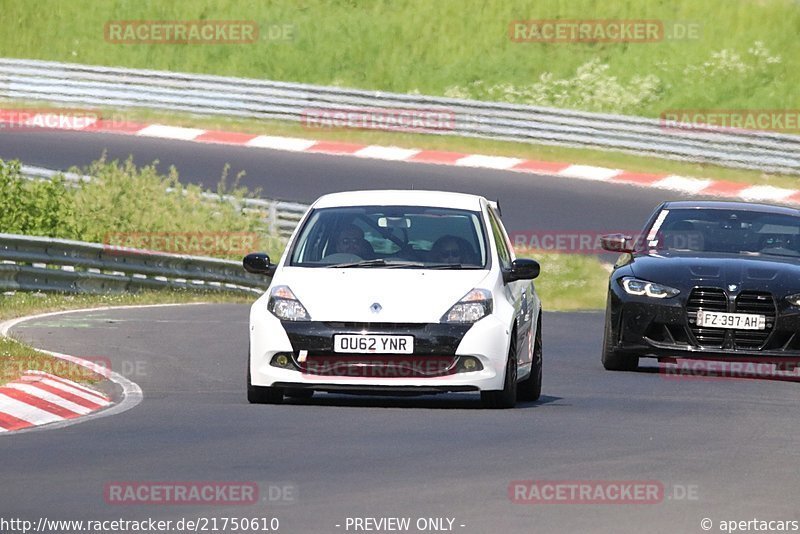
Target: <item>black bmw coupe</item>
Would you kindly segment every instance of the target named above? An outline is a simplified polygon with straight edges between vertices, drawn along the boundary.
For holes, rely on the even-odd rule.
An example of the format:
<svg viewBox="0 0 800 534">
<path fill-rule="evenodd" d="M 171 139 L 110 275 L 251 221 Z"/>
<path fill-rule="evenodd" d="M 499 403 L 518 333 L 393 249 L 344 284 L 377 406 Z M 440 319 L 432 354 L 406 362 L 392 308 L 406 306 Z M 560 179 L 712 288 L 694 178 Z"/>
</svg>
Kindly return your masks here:
<svg viewBox="0 0 800 534">
<path fill-rule="evenodd" d="M 603 236 L 603 249 L 622 253 L 610 277 L 601 363 L 609 370 L 635 370 L 641 357 L 652 357 L 669 362 L 677 358 L 768 362 L 794 366 L 800 359 L 800 209 L 742 202 L 708 201 L 677 201 L 662 203 L 650 217 L 641 236 L 636 238 L 619 234 Z"/>
</svg>

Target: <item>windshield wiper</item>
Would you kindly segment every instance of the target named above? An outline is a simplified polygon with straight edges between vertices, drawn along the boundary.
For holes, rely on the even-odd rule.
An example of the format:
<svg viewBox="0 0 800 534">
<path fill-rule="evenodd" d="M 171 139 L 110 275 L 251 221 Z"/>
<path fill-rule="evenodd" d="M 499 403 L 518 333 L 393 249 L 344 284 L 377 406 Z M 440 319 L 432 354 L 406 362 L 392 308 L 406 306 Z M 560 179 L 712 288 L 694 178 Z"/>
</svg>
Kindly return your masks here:
<svg viewBox="0 0 800 534">
<path fill-rule="evenodd" d="M 426 265 L 420 262 L 404 261 L 388 261 L 381 258 L 365 260 L 355 262 L 350 262 L 331 265 L 327 268 L 347 268 L 370 267 L 403 268 L 404 267 L 423 267 Z"/>
<path fill-rule="evenodd" d="M 426 268 L 431 269 L 438 269 L 442 270 L 449 269 L 462 269 L 464 266 L 460 263 L 439 263 L 437 264 L 430 264 L 425 266 Z"/>
<path fill-rule="evenodd" d="M 787 253 L 760 251 L 760 255 L 779 257 L 795 258 L 800 256 L 799 252 L 789 249 L 783 249 Z"/>
<path fill-rule="evenodd" d="M 348 262 L 336 264 L 329 265 L 328 268 L 340 268 L 363 267 L 371 267 L 376 266 L 380 267 L 385 266 L 386 262 L 382 259 L 372 259 L 370 260 L 363 260 L 355 262 Z"/>
</svg>

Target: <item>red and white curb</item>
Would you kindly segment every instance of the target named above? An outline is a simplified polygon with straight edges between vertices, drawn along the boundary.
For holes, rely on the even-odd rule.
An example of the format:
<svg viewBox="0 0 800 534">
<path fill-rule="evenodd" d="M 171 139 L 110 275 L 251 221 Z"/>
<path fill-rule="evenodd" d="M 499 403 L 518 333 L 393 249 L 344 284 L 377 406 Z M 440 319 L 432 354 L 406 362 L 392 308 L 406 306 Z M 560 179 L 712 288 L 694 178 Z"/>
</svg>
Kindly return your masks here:
<svg viewBox="0 0 800 534">
<path fill-rule="evenodd" d="M 121 388 L 121 398 L 116 402 L 103 393 L 69 380 L 39 371 L 27 371 L 21 378 L 0 387 L 0 435 L 10 435 L 34 430 L 59 428 L 94 419 L 118 414 L 133 408 L 143 401 L 143 392 L 138 384 L 113 371 L 102 370 L 103 376 Z M 70 313 L 90 312 L 114 309 L 152 307 L 157 305 L 121 306 L 82 309 L 47 313 L 18 318 L 0 323 L 0 336 L 7 336 L 11 329 L 23 322 Z M 41 349 L 35 349 L 45 354 L 97 371 L 97 364 L 74 356 Z"/>
<path fill-rule="evenodd" d="M 110 397 L 100 392 L 72 381 L 45 372 L 28 370 L 19 378 L 0 387 L 0 433 L 77 418 L 109 406 L 112 402 Z"/>
<path fill-rule="evenodd" d="M 761 201 L 800 204 L 800 190 L 698 178 L 677 175 L 640 173 L 611 168 L 476 154 L 384 146 L 261 135 L 154 124 L 133 123 L 81 116 L 79 120 L 65 120 L 57 111 L 31 113 L 20 123 L 19 118 L 25 110 L 0 110 L 0 122 L 25 127 L 44 127 L 51 129 L 110 133 L 195 142 L 231 145 L 294 152 L 315 153 L 404 162 L 434 164 L 500 170 L 541 175 L 554 175 L 569 179 L 577 179 L 654 188 L 686 194 L 721 197 L 751 201 Z"/>
</svg>

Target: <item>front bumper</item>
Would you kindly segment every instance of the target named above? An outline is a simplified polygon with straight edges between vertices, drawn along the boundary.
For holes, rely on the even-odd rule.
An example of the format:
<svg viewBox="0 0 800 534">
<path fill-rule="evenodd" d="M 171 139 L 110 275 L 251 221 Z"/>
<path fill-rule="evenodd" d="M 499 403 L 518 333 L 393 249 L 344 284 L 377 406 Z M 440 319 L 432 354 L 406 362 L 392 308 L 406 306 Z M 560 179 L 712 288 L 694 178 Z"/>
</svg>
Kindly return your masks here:
<svg viewBox="0 0 800 534">
<path fill-rule="evenodd" d="M 397 394 L 418 394 L 451 391 L 477 391 L 502 389 L 510 332 L 495 316 L 490 315 L 471 325 L 428 323 L 359 323 L 307 321 L 303 322 L 282 322 L 268 313 L 251 313 L 251 341 L 250 364 L 252 385 L 288 388 L 305 388 L 323 391 L 366 392 Z M 336 354 L 333 349 L 333 334 L 371 334 L 414 335 L 414 353 L 399 355 L 373 354 Z M 475 371 L 466 371 L 461 363 L 472 357 L 479 363 Z M 276 356 L 285 356 L 286 366 L 276 365 Z"/>
<path fill-rule="evenodd" d="M 681 358 L 732 361 L 758 361 L 778 363 L 800 361 L 800 309 L 785 303 L 776 303 L 777 312 L 764 337 L 756 346 L 742 346 L 738 340 L 740 336 L 746 336 L 747 332 L 731 329 L 720 332 L 720 342 L 703 340 L 694 324 L 694 316 L 687 309 L 687 296 L 682 294 L 675 298 L 659 299 L 629 295 L 619 288 L 609 294 L 609 304 L 607 320 L 611 320 L 611 347 L 620 352 L 667 360 Z"/>
</svg>

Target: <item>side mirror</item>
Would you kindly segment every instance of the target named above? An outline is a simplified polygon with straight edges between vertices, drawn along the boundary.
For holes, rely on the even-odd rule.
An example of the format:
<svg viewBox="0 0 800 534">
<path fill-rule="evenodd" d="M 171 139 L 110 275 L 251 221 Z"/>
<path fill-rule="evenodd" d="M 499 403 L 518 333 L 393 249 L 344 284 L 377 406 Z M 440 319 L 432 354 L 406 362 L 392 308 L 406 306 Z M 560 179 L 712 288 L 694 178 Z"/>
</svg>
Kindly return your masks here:
<svg viewBox="0 0 800 534">
<path fill-rule="evenodd" d="M 539 276 L 540 272 L 540 265 L 537 261 L 530 259 L 518 259 L 513 261 L 511 268 L 509 271 L 504 272 L 503 277 L 505 283 L 507 283 L 518 280 L 532 280 Z"/>
<path fill-rule="evenodd" d="M 622 234 L 609 234 L 601 237 L 601 247 L 605 250 L 612 252 L 627 253 L 633 252 L 633 246 L 631 242 L 632 237 Z"/>
<path fill-rule="evenodd" d="M 270 261 L 269 256 L 265 253 L 252 253 L 245 256 L 242 263 L 245 270 L 250 273 L 257 274 L 271 274 L 272 268 L 271 270 L 272 265 Z"/>
</svg>

